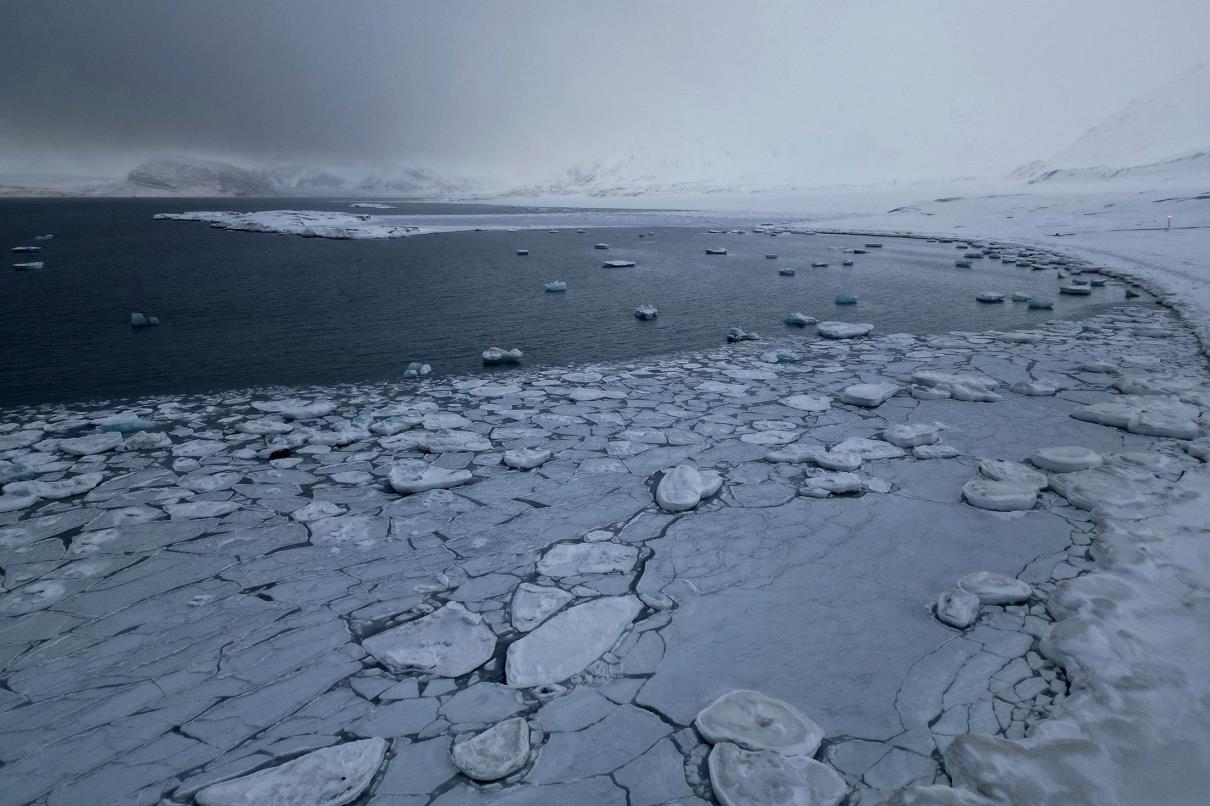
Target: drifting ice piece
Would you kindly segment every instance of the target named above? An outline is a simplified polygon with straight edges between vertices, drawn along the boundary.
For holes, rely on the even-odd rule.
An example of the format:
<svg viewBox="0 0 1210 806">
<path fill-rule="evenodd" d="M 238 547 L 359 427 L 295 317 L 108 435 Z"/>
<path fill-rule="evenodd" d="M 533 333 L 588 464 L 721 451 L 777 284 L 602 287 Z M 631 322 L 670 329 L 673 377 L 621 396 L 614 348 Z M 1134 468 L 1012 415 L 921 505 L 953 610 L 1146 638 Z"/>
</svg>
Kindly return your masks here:
<svg viewBox="0 0 1210 806">
<path fill-rule="evenodd" d="M 407 366 L 403 374 L 403 379 L 414 379 L 431 374 L 431 367 L 429 364 L 417 362 L 410 362 Z"/>
<path fill-rule="evenodd" d="M 1014 480 L 996 481 L 981 479 L 972 479 L 965 484 L 962 491 L 964 499 L 973 506 L 990 511 L 1016 511 L 1032 509 L 1037 500 L 1038 488 L 1032 483 Z"/>
<path fill-rule="evenodd" d="M 978 571 L 967 574 L 958 580 L 958 587 L 976 596 L 982 604 L 1003 605 L 1017 604 L 1027 601 L 1032 595 L 1033 591 L 1030 585 L 1018 579 L 994 572 Z"/>
<path fill-rule="evenodd" d="M 1041 469 L 1057 473 L 1066 473 L 1090 469 L 1101 464 L 1103 460 L 1100 455 L 1086 448 L 1075 446 L 1056 446 L 1036 449 L 1030 456 L 1030 462 Z"/>
<path fill-rule="evenodd" d="M 517 256 L 529 256 L 529 249 L 519 249 L 515 251 Z"/>
<path fill-rule="evenodd" d="M 964 268 L 968 269 L 972 268 L 972 264 L 970 260 L 963 259 L 955 260 L 955 266 L 959 268 Z"/>
<path fill-rule="evenodd" d="M 44 262 L 40 261 L 36 261 L 32 262 L 14 263 L 13 266 L 14 270 L 21 271 L 25 271 L 38 270 L 44 268 Z"/>
<path fill-rule="evenodd" d="M 778 255 L 773 253 L 769 253 L 765 255 L 766 259 L 777 259 Z"/>
<path fill-rule="evenodd" d="M 804 327 L 812 324 L 816 324 L 818 320 L 808 316 L 800 312 L 793 312 L 785 315 L 783 319 L 784 324 L 793 326 Z"/>
<path fill-rule="evenodd" d="M 524 766 L 529 757 L 530 743 L 528 722 L 523 717 L 514 717 L 498 724 L 472 738 L 454 744 L 451 751 L 451 760 L 458 769 L 470 778 L 480 781 L 492 781 L 506 777 Z"/>
<path fill-rule="evenodd" d="M 1006 460 L 984 459 L 980 462 L 978 469 L 981 475 L 994 481 L 1015 481 L 1031 484 L 1040 490 L 1046 488 L 1049 484 L 1048 477 L 1020 463 Z"/>
<path fill-rule="evenodd" d="M 1013 302 L 1026 302 L 1030 301 L 1030 296 L 1023 292 L 1017 291 L 1012 293 L 1011 298 Z"/>
<path fill-rule="evenodd" d="M 405 459 L 395 464 L 390 471 L 389 478 L 390 487 L 396 492 L 405 495 L 436 489 L 442 489 L 462 485 L 472 480 L 472 472 L 465 470 L 451 470 L 434 467 L 421 460 L 415 459 Z"/>
<path fill-rule="evenodd" d="M 1053 309 L 1053 301 L 1037 299 L 1030 299 L 1027 304 L 1029 309 L 1040 310 L 1049 310 Z"/>
<path fill-rule="evenodd" d="M 780 276 L 795 276 L 796 272 L 793 268 L 783 268 L 778 271 Z"/>
<path fill-rule="evenodd" d="M 548 450 L 525 448 L 506 451 L 503 456 L 503 461 L 509 468 L 528 470 L 539 466 L 551 458 L 551 452 Z"/>
<path fill-rule="evenodd" d="M 523 352 L 518 348 L 514 348 L 507 350 L 497 347 L 492 347 L 482 353 L 482 359 L 485 366 L 517 364 L 523 357 Z"/>
<path fill-rule="evenodd" d="M 362 647 L 396 675 L 417 669 L 442 677 L 456 677 L 469 672 L 486 662 L 494 654 L 496 643 L 495 635 L 479 614 L 473 613 L 457 602 L 451 602 L 430 614 L 369 638 L 362 642 Z"/>
<path fill-rule="evenodd" d="M 932 444 L 940 441 L 940 426 L 935 423 L 920 423 L 918 424 L 898 424 L 890 426 L 884 430 L 882 437 L 885 441 L 902 448 L 913 448 L 917 446 Z"/>
<path fill-rule="evenodd" d="M 728 253 L 725 248 L 707 248 L 704 252 L 708 255 L 727 255 Z"/>
<path fill-rule="evenodd" d="M 727 339 L 729 343 L 742 341 L 757 340 L 760 338 L 758 334 L 753 333 L 749 333 L 738 327 L 733 327 L 728 330 Z"/>
<path fill-rule="evenodd" d="M 609 245 L 605 243 L 598 243 L 594 245 L 594 249 L 601 250 L 609 250 Z"/>
<path fill-rule="evenodd" d="M 686 511 L 695 508 L 701 501 L 714 495 L 720 490 L 723 482 L 721 475 L 713 471 L 701 471 L 689 465 L 679 465 L 664 474 L 655 492 L 656 503 L 664 510 L 670 512 Z"/>
<path fill-rule="evenodd" d="M 1059 294 L 1084 296 L 1091 294 L 1091 286 L 1074 284 L 1061 284 L 1059 287 Z"/>
<path fill-rule="evenodd" d="M 566 292 L 567 290 L 567 283 L 564 281 L 552 281 L 552 282 L 545 284 L 545 292 L 551 293 Z"/>
<path fill-rule="evenodd" d="M 823 729 L 788 703 L 751 690 L 736 690 L 723 695 L 697 714 L 694 724 L 700 734 L 711 744 L 732 743 L 749 750 L 768 750 L 787 756 L 813 756 L 817 751 L 824 736 Z"/>
<path fill-rule="evenodd" d="M 658 310 L 655 306 L 648 304 L 642 304 L 637 306 L 634 312 L 635 317 L 641 320 L 648 320 L 656 318 L 658 315 Z"/>
<path fill-rule="evenodd" d="M 605 268 L 619 268 L 632 267 L 636 265 L 634 261 L 624 260 L 607 260 L 601 265 Z"/>
<path fill-rule="evenodd" d="M 854 323 L 831 321 L 819 322 L 816 331 L 819 336 L 831 339 L 846 339 L 866 336 L 874 329 L 874 325 L 867 323 Z"/>
<path fill-rule="evenodd" d="M 802 394 L 785 397 L 779 400 L 780 403 L 800 411 L 815 413 L 829 410 L 831 406 L 831 398 L 825 395 L 815 395 Z"/>
<path fill-rule="evenodd" d="M 317 750 L 278 766 L 206 787 L 196 794 L 196 801 L 203 806 L 281 806 L 304 803 L 314 806 L 342 806 L 355 800 L 368 787 L 381 764 L 387 748 L 387 741 L 381 738 L 371 738 Z"/>
<path fill-rule="evenodd" d="M 986 291 L 976 294 L 976 300 L 982 303 L 1000 303 L 1004 302 L 1004 294 L 997 292 Z"/>
<path fill-rule="evenodd" d="M 879 406 L 901 389 L 898 385 L 890 383 L 853 384 L 841 391 L 840 398 L 841 402 L 851 405 L 872 408 Z"/>
<path fill-rule="evenodd" d="M 16 247 L 13 247 L 11 251 L 17 253 L 29 253 L 42 251 L 42 247 L 38 246 L 20 246 Z"/>
<path fill-rule="evenodd" d="M 979 615 L 980 603 L 979 597 L 965 590 L 946 591 L 939 595 L 935 611 L 937 619 L 948 625 L 960 629 L 964 629 L 976 621 Z"/>
<path fill-rule="evenodd" d="M 131 313 L 129 323 L 131 327 L 140 328 L 158 325 L 160 324 L 159 319 L 153 316 L 147 316 L 142 313 L 136 312 Z"/>
<path fill-rule="evenodd" d="M 854 261 L 850 259 L 842 260 L 842 266 L 849 267 L 854 266 Z"/>
<path fill-rule="evenodd" d="M 714 746 L 708 761 L 710 780 L 714 795 L 723 806 L 836 806 L 845 795 L 847 788 L 843 780 L 831 767 L 805 756 L 786 756 L 770 751 L 750 752 L 728 742 Z"/>
<path fill-rule="evenodd" d="M 759 356 L 760 360 L 764 362 L 777 364 L 782 363 L 797 363 L 802 359 L 796 354 L 789 351 L 770 351 Z"/>
<path fill-rule="evenodd" d="M 825 262 L 819 261 L 813 261 L 811 265 L 813 269 L 814 268 L 826 268 L 829 264 Z"/>
<path fill-rule="evenodd" d="M 643 608 L 637 597 L 627 595 L 603 597 L 573 607 L 551 618 L 536 629 L 509 646 L 506 661 L 506 677 L 508 685 L 521 688 L 557 683 L 580 672 L 610 648 Z"/>
<path fill-rule="evenodd" d="M 848 294 L 841 293 L 836 295 L 835 300 L 835 304 L 840 305 L 853 305 L 857 304 L 857 299 L 854 297 Z"/>
</svg>

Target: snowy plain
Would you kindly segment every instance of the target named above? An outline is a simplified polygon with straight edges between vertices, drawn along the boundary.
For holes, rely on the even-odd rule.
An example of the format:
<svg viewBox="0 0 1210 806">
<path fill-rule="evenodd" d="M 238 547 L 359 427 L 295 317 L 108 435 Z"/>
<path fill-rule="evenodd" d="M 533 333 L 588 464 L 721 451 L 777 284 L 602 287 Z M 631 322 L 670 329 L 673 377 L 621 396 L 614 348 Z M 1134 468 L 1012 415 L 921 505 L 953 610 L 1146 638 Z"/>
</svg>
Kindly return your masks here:
<svg viewBox="0 0 1210 806">
<path fill-rule="evenodd" d="M 786 199 L 771 229 L 902 233 L 1036 247 L 1136 278 L 1165 302 L 1022 331 L 749 342 L 656 360 L 382 386 L 276 390 L 133 401 L 120 407 L 25 407 L 0 414 L 0 545 L 5 567 L 0 803 L 252 803 L 312 780 L 337 803 L 681 803 L 730 802 L 731 786 L 755 804 L 788 787 L 796 803 L 994 804 L 1198 804 L 1210 785 L 1204 760 L 1210 741 L 1210 648 L 1205 639 L 1210 571 L 1207 456 L 1210 202 L 1198 190 L 1022 187 L 922 201 L 917 188 Z M 788 703 L 772 724 L 818 723 L 823 741 L 789 750 L 703 732 L 700 713 L 728 691 L 753 690 Z M 334 221 L 292 211 L 267 219 L 195 214 L 222 227 L 329 237 L 400 237 L 416 224 L 387 216 Z M 966 575 L 984 570 L 1027 584 L 1026 598 L 1003 603 Z M 973 623 L 954 628 L 934 614 L 939 595 L 973 603 Z M 810 776 L 840 776 L 839 793 Z M 653 221 L 698 215 L 649 213 Z"/>
</svg>

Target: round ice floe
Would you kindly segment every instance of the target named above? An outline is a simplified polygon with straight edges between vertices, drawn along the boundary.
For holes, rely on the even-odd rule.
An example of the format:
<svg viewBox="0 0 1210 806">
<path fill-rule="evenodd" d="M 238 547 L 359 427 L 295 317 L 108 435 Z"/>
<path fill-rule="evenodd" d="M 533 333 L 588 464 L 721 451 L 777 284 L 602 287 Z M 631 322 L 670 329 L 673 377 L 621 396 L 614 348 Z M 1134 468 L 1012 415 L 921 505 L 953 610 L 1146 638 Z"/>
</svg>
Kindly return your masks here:
<svg viewBox="0 0 1210 806">
<path fill-rule="evenodd" d="M 27 508 L 35 503 L 40 499 L 36 496 L 27 494 L 4 494 L 0 496 L 0 513 L 11 512 Z"/>
<path fill-rule="evenodd" d="M 804 756 L 785 756 L 769 751 L 750 752 L 730 743 L 723 743 L 713 747 L 708 762 L 711 785 L 715 796 L 723 806 L 836 806 L 846 794 L 846 784 L 831 767 Z"/>
<path fill-rule="evenodd" d="M 495 649 L 496 642 L 495 635 L 478 614 L 473 613 L 457 602 L 451 602 L 431 614 L 373 636 L 362 642 L 362 647 L 393 673 L 400 674 L 412 670 L 417 670 L 443 677 L 455 677 L 471 671 L 490 659 Z"/>
<path fill-rule="evenodd" d="M 783 755 L 812 756 L 817 751 L 824 734 L 820 727 L 788 703 L 751 690 L 735 690 L 721 696 L 698 714 L 694 724 L 701 735 L 712 744 L 725 742 L 735 744 L 750 750 L 771 750 Z"/>
<path fill-rule="evenodd" d="M 855 471 L 861 467 L 863 460 L 858 453 L 844 451 L 830 450 L 818 453 L 814 459 L 815 463 L 824 468 L 829 470 L 847 472 Z"/>
<path fill-rule="evenodd" d="M 635 546 L 606 542 L 597 543 L 560 543 L 551 548 L 538 562 L 537 571 L 554 579 L 589 574 L 604 574 L 630 571 L 637 560 L 638 550 Z"/>
<path fill-rule="evenodd" d="M 548 450 L 528 448 L 521 448 L 507 451 L 503 454 L 503 460 L 506 465 L 515 469 L 530 469 L 540 466 L 551 458 L 551 452 Z"/>
<path fill-rule="evenodd" d="M 830 449 L 834 452 L 849 452 L 857 454 L 867 461 L 899 458 L 905 456 L 905 450 L 881 440 L 874 440 L 861 437 L 848 437 Z"/>
<path fill-rule="evenodd" d="M 902 448 L 908 448 L 940 442 L 940 426 L 936 423 L 919 423 L 911 424 L 905 423 L 892 425 L 885 429 L 882 435 L 883 440 Z"/>
<path fill-rule="evenodd" d="M 559 588 L 547 586 L 541 586 L 530 583 L 523 583 L 515 590 L 510 606 L 511 622 L 519 632 L 530 632 L 552 615 L 561 609 L 575 597 Z"/>
<path fill-rule="evenodd" d="M 824 321 L 817 324 L 816 332 L 820 337 L 831 339 L 845 339 L 862 337 L 868 335 L 874 328 L 874 324 L 864 323 L 854 323 L 831 321 Z"/>
<path fill-rule="evenodd" d="M 635 596 L 611 596 L 596 599 L 570 608 L 554 616 L 526 635 L 509 645 L 506 660 L 506 677 L 508 685 L 519 688 L 541 686 L 560 682 L 580 672 L 612 647 L 643 607 Z"/>
<path fill-rule="evenodd" d="M 123 446 L 123 438 L 121 433 L 112 431 L 93 434 L 72 439 L 65 439 L 58 442 L 58 448 L 64 452 L 79 456 L 86 456 L 119 449 Z"/>
<path fill-rule="evenodd" d="M 840 400 L 846 404 L 872 408 L 879 406 L 899 391 L 900 386 L 890 383 L 869 383 L 867 384 L 858 384 L 846 387 L 840 394 Z"/>
<path fill-rule="evenodd" d="M 335 408 L 335 404 L 329 401 L 309 401 L 297 399 L 252 402 L 253 408 L 266 413 L 277 413 L 288 419 L 308 419 L 322 417 L 332 412 Z"/>
<path fill-rule="evenodd" d="M 812 413 L 826 411 L 831 408 L 831 398 L 825 395 L 815 395 L 801 394 L 783 398 L 778 402 L 797 410 Z"/>
<path fill-rule="evenodd" d="M 499 723 L 487 730 L 463 741 L 456 742 L 451 749 L 451 758 L 455 766 L 466 775 L 474 780 L 489 781 L 501 779 L 520 769 L 527 761 L 530 749 L 529 728 L 527 721 L 521 717 L 515 717 Z"/>
<path fill-rule="evenodd" d="M 1007 481 L 996 481 L 981 479 L 972 479 L 965 484 L 962 491 L 964 499 L 973 506 L 992 511 L 1015 511 L 1032 509 L 1036 501 L 1039 490 L 1034 484 L 1015 480 Z"/>
<path fill-rule="evenodd" d="M 940 459 L 953 458 L 961 454 L 955 447 L 949 445 L 936 444 L 932 445 L 923 445 L 912 448 L 912 456 L 917 459 Z"/>
<path fill-rule="evenodd" d="M 1041 469 L 1057 473 L 1064 473 L 1090 469 L 1103 463 L 1100 455 L 1089 449 L 1077 446 L 1054 446 L 1036 449 L 1030 456 L 1030 462 Z"/>
<path fill-rule="evenodd" d="M 1039 490 L 1047 488 L 1049 482 L 1045 475 L 1021 463 L 1003 460 L 982 459 L 978 468 L 981 475 L 988 479 L 995 481 L 1019 481 L 1033 485 Z"/>
<path fill-rule="evenodd" d="M 436 489 L 453 487 L 469 482 L 472 478 L 472 472 L 465 470 L 452 470 L 434 467 L 421 460 L 409 459 L 396 463 L 390 471 L 389 480 L 390 486 L 395 492 L 406 495 Z"/>
<path fill-rule="evenodd" d="M 936 608 L 936 616 L 941 622 L 958 629 L 963 629 L 969 626 L 977 620 L 980 607 L 980 599 L 974 594 L 964 590 L 955 590 L 941 593 L 938 597 Z"/>
<path fill-rule="evenodd" d="M 850 472 L 831 472 L 806 478 L 800 492 L 811 497 L 825 497 L 832 494 L 848 494 L 860 492 L 862 488 L 861 478 Z"/>
<path fill-rule="evenodd" d="M 781 463 L 793 463 L 797 464 L 816 461 L 817 457 L 826 450 L 820 445 L 805 445 L 796 443 L 768 452 L 765 456 L 766 461 Z"/>
<path fill-rule="evenodd" d="M 965 591 L 978 597 L 980 603 L 998 605 L 1017 604 L 1028 600 L 1033 592 L 1030 585 L 1018 579 L 994 572 L 978 571 L 967 574 L 958 580 L 958 587 Z"/>
<path fill-rule="evenodd" d="M 950 399 L 950 394 L 948 391 L 934 387 L 928 387 L 916 385 L 912 385 L 909 390 L 913 398 L 920 400 L 933 400 Z"/>
<path fill-rule="evenodd" d="M 40 481 L 22 481 L 12 482 L 4 486 L 3 493 L 11 495 L 30 495 L 46 499 L 61 499 L 83 494 L 90 491 L 101 483 L 104 478 L 102 472 L 81 474 L 63 480 L 50 482 Z"/>
<path fill-rule="evenodd" d="M 656 489 L 655 497 L 658 505 L 666 511 L 673 512 L 686 511 L 695 508 L 701 500 L 713 496 L 722 487 L 722 477 L 712 471 L 701 471 L 689 465 L 679 465 L 664 474 Z"/>
<path fill-rule="evenodd" d="M 1010 389 L 1013 393 L 1029 396 L 1049 396 L 1057 394 L 1057 388 L 1053 386 L 1039 382 L 1032 382 L 1020 381 L 1010 385 Z"/>
<path fill-rule="evenodd" d="M 1176 413 L 1157 411 L 1144 411 L 1131 418 L 1125 427 L 1128 431 L 1136 434 L 1190 440 L 1199 436 L 1201 430 L 1196 420 Z"/>
<path fill-rule="evenodd" d="M 209 786 L 197 793 L 195 800 L 202 806 L 291 806 L 304 803 L 310 806 L 342 806 L 354 800 L 369 786 L 385 755 L 387 743 L 383 738 L 371 738 L 317 750 L 283 764 L 242 777 Z"/>
</svg>

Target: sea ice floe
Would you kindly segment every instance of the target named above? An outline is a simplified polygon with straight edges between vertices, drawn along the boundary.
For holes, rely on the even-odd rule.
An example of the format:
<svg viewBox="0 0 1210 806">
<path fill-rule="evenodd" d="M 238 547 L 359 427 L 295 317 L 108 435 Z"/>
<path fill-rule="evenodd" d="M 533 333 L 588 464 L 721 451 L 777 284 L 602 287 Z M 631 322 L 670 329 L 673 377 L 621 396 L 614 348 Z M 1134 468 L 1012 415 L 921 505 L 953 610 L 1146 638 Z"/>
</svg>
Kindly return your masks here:
<svg viewBox="0 0 1210 806">
<path fill-rule="evenodd" d="M 1032 381 L 1019 381 L 1010 385 L 1010 391 L 1019 394 L 1029 396 L 1051 396 L 1057 394 L 1057 388 L 1051 385 L 1040 382 Z"/>
<path fill-rule="evenodd" d="M 1028 600 L 1033 594 L 1031 586 L 1023 581 L 1003 574 L 985 571 L 977 571 L 966 574 L 956 582 L 959 588 L 978 597 L 979 601 L 984 604 L 999 605 L 1019 604 Z"/>
<path fill-rule="evenodd" d="M 823 338 L 832 339 L 848 339 L 857 338 L 869 335 L 874 328 L 874 324 L 862 323 L 853 323 L 833 321 L 818 322 L 816 329 L 817 334 Z"/>
<path fill-rule="evenodd" d="M 1032 483 L 1017 480 L 995 481 L 984 479 L 972 479 L 963 486 L 962 493 L 964 499 L 970 504 L 978 508 L 994 511 L 1015 511 L 1032 509 L 1036 502 L 1039 489 Z"/>
<path fill-rule="evenodd" d="M 723 479 L 717 472 L 707 470 L 703 471 L 688 465 L 680 465 L 664 473 L 656 489 L 655 496 L 657 504 L 666 511 L 671 512 L 687 511 L 697 506 L 702 499 L 709 498 L 717 493 L 723 484 Z"/>
<path fill-rule="evenodd" d="M 961 453 L 954 447 L 949 445 L 937 444 L 931 445 L 923 445 L 912 448 L 912 456 L 917 459 L 944 459 L 957 457 Z"/>
<path fill-rule="evenodd" d="M 82 474 L 58 481 L 16 481 L 4 485 L 3 490 L 5 494 L 10 495 L 27 496 L 31 495 L 44 499 L 62 499 L 77 496 L 88 492 L 100 484 L 105 476 L 99 472 Z"/>
<path fill-rule="evenodd" d="M 658 309 L 654 305 L 646 304 L 640 304 L 635 309 L 634 313 L 635 317 L 641 320 L 650 320 L 656 318 L 658 315 Z"/>
<path fill-rule="evenodd" d="M 522 688 L 558 683 L 580 672 L 612 646 L 643 607 L 635 596 L 607 596 L 574 606 L 554 616 L 509 646 L 506 661 L 506 678 L 509 685 Z"/>
<path fill-rule="evenodd" d="M 545 449 L 529 448 L 520 448 L 507 451 L 503 454 L 503 461 L 508 467 L 525 470 L 536 468 L 551 459 L 551 452 Z"/>
<path fill-rule="evenodd" d="M 799 394 L 781 398 L 778 402 L 797 410 L 810 413 L 816 413 L 830 410 L 832 400 L 828 395 Z"/>
<path fill-rule="evenodd" d="M 148 316 L 139 312 L 134 312 L 130 314 L 129 323 L 131 327 L 140 328 L 155 326 L 160 324 L 160 320 L 154 316 Z"/>
<path fill-rule="evenodd" d="M 846 404 L 870 408 L 875 408 L 881 405 L 900 391 L 900 386 L 891 382 L 857 384 L 846 387 L 842 390 L 839 396 L 840 401 Z"/>
<path fill-rule="evenodd" d="M 783 319 L 784 324 L 793 326 L 804 327 L 812 324 L 816 324 L 818 320 L 813 317 L 808 316 L 800 312 L 786 313 Z"/>
<path fill-rule="evenodd" d="M 410 671 L 419 671 L 443 677 L 456 677 L 467 673 L 485 663 L 494 653 L 496 642 L 495 636 L 479 614 L 473 613 L 457 602 L 450 602 L 430 614 L 365 639 L 361 644 L 364 649 L 393 673 L 400 674 Z"/>
<path fill-rule="evenodd" d="M 58 440 L 57 447 L 62 451 L 78 456 L 87 456 L 121 449 L 123 445 L 123 438 L 120 432 L 102 432 L 74 438 Z"/>
<path fill-rule="evenodd" d="M 710 781 L 715 796 L 723 806 L 836 806 L 845 796 L 847 788 L 843 780 L 831 767 L 805 756 L 785 756 L 769 751 L 749 751 L 729 743 L 720 743 L 712 749 L 708 762 Z"/>
<path fill-rule="evenodd" d="M 993 391 L 1000 383 L 989 377 L 967 374 L 957 374 L 934 370 L 918 370 L 911 373 L 912 382 L 920 386 L 934 388 L 948 393 L 952 399 L 963 401 L 986 402 L 995 402 L 1001 400 L 1002 396 Z"/>
<path fill-rule="evenodd" d="M 810 497 L 826 497 L 830 495 L 839 495 L 856 493 L 861 491 L 863 487 L 861 478 L 852 472 L 827 472 L 809 476 L 803 480 L 803 485 L 800 491 Z"/>
<path fill-rule="evenodd" d="M 735 690 L 721 696 L 697 714 L 694 724 L 704 739 L 713 744 L 729 742 L 750 750 L 768 750 L 791 756 L 812 756 L 817 752 L 824 735 L 820 727 L 788 703 L 751 690 Z"/>
<path fill-rule="evenodd" d="M 557 587 L 543 586 L 530 583 L 522 583 L 515 590 L 510 607 L 511 623 L 519 632 L 530 632 L 574 599 L 573 595 Z"/>
<path fill-rule="evenodd" d="M 979 616 L 980 604 L 979 596 L 964 590 L 954 590 L 941 593 L 938 597 L 935 610 L 936 617 L 945 624 L 960 629 L 964 629 L 974 623 Z"/>
<path fill-rule="evenodd" d="M 417 447 L 424 452 L 436 454 L 462 452 L 478 452 L 490 450 L 492 446 L 489 440 L 476 432 L 456 430 L 442 430 L 421 434 L 417 440 Z"/>
<path fill-rule="evenodd" d="M 326 400 L 312 401 L 300 399 L 287 399 L 256 402 L 251 403 L 253 408 L 266 413 L 279 414 L 289 420 L 316 419 L 325 416 L 335 410 L 335 403 Z"/>
<path fill-rule="evenodd" d="M 412 361 L 408 363 L 403 373 L 403 379 L 416 379 L 430 374 L 432 370 L 431 365 L 425 363 Z"/>
<path fill-rule="evenodd" d="M 1092 450 L 1078 446 L 1052 446 L 1035 449 L 1029 458 L 1030 462 L 1038 468 L 1055 473 L 1066 473 L 1089 469 L 1100 465 L 1103 461 L 1101 456 Z"/>
<path fill-rule="evenodd" d="M 830 450 L 837 452 L 855 453 L 867 461 L 900 458 L 906 455 L 904 450 L 883 440 L 876 440 L 860 437 L 849 437 L 836 444 Z"/>
<path fill-rule="evenodd" d="M 555 579 L 592 574 L 605 574 L 630 571 L 637 561 L 638 550 L 635 546 L 606 542 L 593 543 L 561 543 L 554 546 L 538 561 L 537 570 L 542 574 Z"/>
<path fill-rule="evenodd" d="M 462 485 L 472 480 L 473 476 L 471 472 L 463 469 L 453 470 L 433 466 L 421 460 L 413 459 L 406 459 L 398 462 L 392 467 L 389 476 L 389 484 L 395 492 L 406 495 L 435 489 L 446 488 Z"/>
<path fill-rule="evenodd" d="M 355 800 L 368 787 L 385 757 L 387 742 L 381 738 L 370 738 L 316 750 L 280 765 L 206 787 L 196 794 L 195 799 L 202 806 L 297 806 L 302 803 L 311 806 L 342 806 Z"/>
<path fill-rule="evenodd" d="M 941 425 L 937 423 L 904 423 L 889 426 L 882 432 L 882 439 L 904 449 L 931 444 L 941 441 L 940 435 Z"/>
<path fill-rule="evenodd" d="M 1021 463 L 1004 460 L 982 459 L 978 467 L 980 474 L 986 478 L 995 481 L 1017 481 L 1033 485 L 1039 490 L 1045 489 L 1050 484 L 1045 474 L 1039 472 Z"/>
<path fill-rule="evenodd" d="M 492 781 L 504 778 L 522 768 L 528 759 L 530 748 L 530 734 L 528 722 L 520 716 L 505 720 L 472 737 L 454 743 L 451 750 L 451 759 L 455 767 L 468 777 L 478 781 Z"/>
<path fill-rule="evenodd" d="M 496 365 L 506 365 L 519 363 L 523 357 L 523 352 L 518 348 L 514 348 L 506 350 L 498 347 L 492 347 L 482 352 L 482 360 L 484 364 L 489 366 Z"/>
</svg>

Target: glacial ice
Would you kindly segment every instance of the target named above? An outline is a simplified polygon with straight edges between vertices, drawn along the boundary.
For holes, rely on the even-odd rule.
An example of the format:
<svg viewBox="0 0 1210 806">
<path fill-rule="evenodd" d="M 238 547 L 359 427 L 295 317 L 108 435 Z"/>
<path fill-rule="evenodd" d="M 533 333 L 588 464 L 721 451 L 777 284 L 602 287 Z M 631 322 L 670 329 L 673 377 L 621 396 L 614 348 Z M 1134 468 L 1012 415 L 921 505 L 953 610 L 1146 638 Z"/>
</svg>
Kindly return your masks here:
<svg viewBox="0 0 1210 806">
<path fill-rule="evenodd" d="M 414 379 L 429 375 L 432 369 L 430 364 L 419 362 L 409 362 L 403 373 L 403 379 Z"/>
<path fill-rule="evenodd" d="M 138 328 L 142 328 L 161 324 L 159 320 L 156 316 L 148 316 L 139 312 L 134 312 L 130 314 L 129 323 L 131 327 Z"/>
<path fill-rule="evenodd" d="M 529 448 L 520 448 L 507 451 L 503 454 L 503 462 L 510 468 L 526 470 L 535 468 L 550 460 L 551 452 L 545 449 Z"/>
</svg>

